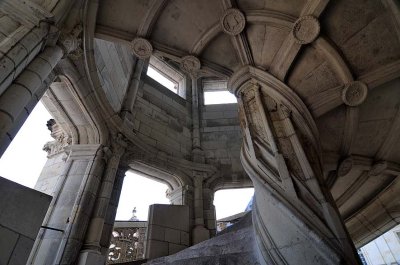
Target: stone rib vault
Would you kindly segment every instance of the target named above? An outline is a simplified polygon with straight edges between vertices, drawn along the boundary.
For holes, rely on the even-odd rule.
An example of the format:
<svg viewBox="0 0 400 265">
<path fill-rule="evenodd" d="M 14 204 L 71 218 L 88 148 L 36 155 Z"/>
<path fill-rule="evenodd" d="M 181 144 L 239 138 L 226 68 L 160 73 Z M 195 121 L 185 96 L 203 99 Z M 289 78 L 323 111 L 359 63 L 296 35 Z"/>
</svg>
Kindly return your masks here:
<svg viewBox="0 0 400 265">
<path fill-rule="evenodd" d="M 400 139 L 400 3 L 395 0 L 152 0 L 146 1 L 103 0 L 0 0 L 0 156 L 4 152 L 38 101 L 42 101 L 54 118 L 47 125 L 55 141 L 45 144 L 48 160 L 35 188 L 54 197 L 43 224 L 61 231 L 40 229 L 27 264 L 104 264 L 125 172 L 131 169 L 168 184 L 171 204 L 188 206 L 189 212 L 189 245 L 201 244 L 170 257 L 156 260 L 154 264 L 181 264 L 173 258 L 200 251 L 210 252 L 228 233 L 202 243 L 216 234 L 213 194 L 217 189 L 255 186 L 255 196 L 252 214 L 252 225 L 229 235 L 234 238 L 244 231 L 254 234 L 243 237 L 253 244 L 254 253 L 243 247 L 244 259 L 236 259 L 238 244 L 215 247 L 216 252 L 228 247 L 226 264 L 243 264 L 247 258 L 254 264 L 361 264 L 355 250 L 400 222 Z M 204 92 L 227 89 L 237 97 L 238 104 L 204 105 Z M 175 83 L 177 93 L 168 90 L 145 74 L 150 65 Z"/>
</svg>

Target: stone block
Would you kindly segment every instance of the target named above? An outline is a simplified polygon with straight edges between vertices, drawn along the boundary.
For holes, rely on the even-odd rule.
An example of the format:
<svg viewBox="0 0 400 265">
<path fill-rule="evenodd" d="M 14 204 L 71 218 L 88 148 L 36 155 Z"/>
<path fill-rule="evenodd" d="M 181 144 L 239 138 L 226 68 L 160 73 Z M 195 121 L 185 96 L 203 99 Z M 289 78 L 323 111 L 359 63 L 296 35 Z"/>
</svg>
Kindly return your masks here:
<svg viewBox="0 0 400 265">
<path fill-rule="evenodd" d="M 14 64 L 12 60 L 11 60 L 7 57 L 3 56 L 0 60 L 0 69 L 2 69 L 2 71 L 0 73 L 0 80 L 4 80 L 14 69 Z"/>
<path fill-rule="evenodd" d="M 146 258 L 149 259 L 153 259 L 158 257 L 167 256 L 169 253 L 169 249 L 168 242 L 161 241 L 155 240 L 149 240 L 147 241 L 146 252 Z"/>
<path fill-rule="evenodd" d="M 148 220 L 149 225 L 158 225 L 187 232 L 189 232 L 189 207 L 181 205 L 171 205 L 155 204 L 150 206 L 149 211 L 149 216 Z"/>
<path fill-rule="evenodd" d="M 41 193 L 0 177 L 0 225 L 8 228 L 34 240 L 42 223 L 44 217 L 51 201 L 51 196 Z"/>
<path fill-rule="evenodd" d="M 25 264 L 28 259 L 29 255 L 35 241 L 31 239 L 23 236 L 20 236 L 16 244 L 13 252 L 8 263 L 8 265 L 18 265 Z"/>
<path fill-rule="evenodd" d="M 148 229 L 148 233 L 147 238 L 150 240 L 155 240 L 164 241 L 164 240 L 166 236 L 166 228 L 156 225 L 150 225 Z"/>
<path fill-rule="evenodd" d="M 9 51 L 8 56 L 10 58 L 14 61 L 15 67 L 16 67 L 21 64 L 26 65 L 27 53 L 27 51 L 24 46 L 23 46 L 19 43 L 18 43 Z"/>
<path fill-rule="evenodd" d="M 10 259 L 11 255 L 18 240 L 19 234 L 8 229 L 0 226 L 0 264 L 7 264 L 9 259 Z"/>
<path fill-rule="evenodd" d="M 172 243 L 180 244 L 180 231 L 175 229 L 167 228 L 165 228 L 165 241 Z"/>
<path fill-rule="evenodd" d="M 180 234 L 180 244 L 182 245 L 189 246 L 190 244 L 190 242 L 189 233 L 181 231 Z"/>
<path fill-rule="evenodd" d="M 188 247 L 186 247 L 186 246 L 178 244 L 170 243 L 168 244 L 169 254 L 170 255 L 176 253 Z"/>
</svg>

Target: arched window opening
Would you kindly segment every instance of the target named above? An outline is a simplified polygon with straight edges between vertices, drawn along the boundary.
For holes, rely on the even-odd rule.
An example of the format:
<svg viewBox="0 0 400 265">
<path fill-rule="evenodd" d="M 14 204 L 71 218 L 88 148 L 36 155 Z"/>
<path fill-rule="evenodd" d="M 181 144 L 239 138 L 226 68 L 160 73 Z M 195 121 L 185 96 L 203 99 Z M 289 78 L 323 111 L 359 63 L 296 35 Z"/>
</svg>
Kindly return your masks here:
<svg viewBox="0 0 400 265">
<path fill-rule="evenodd" d="M 149 63 L 146 74 L 155 81 L 181 97 L 186 99 L 186 92 L 185 77 L 183 74 L 170 64 L 156 57 L 152 56 Z"/>
<path fill-rule="evenodd" d="M 116 219 L 118 221 L 127 221 L 133 219 L 133 211 L 136 207 L 136 219 L 142 221 L 146 221 L 148 217 L 148 209 L 151 204 L 170 204 L 169 200 L 166 197 L 166 192 L 169 187 L 165 184 L 143 176 L 129 170 L 126 174 L 122 188 L 117 210 Z"/>
<path fill-rule="evenodd" d="M 214 195 L 214 205 L 216 209 L 217 227 L 217 231 L 219 232 L 240 220 L 240 218 L 244 216 L 247 211 L 250 211 L 254 193 L 254 188 L 240 188 L 236 189 L 226 189 L 217 191 Z"/>
<path fill-rule="evenodd" d="M 43 151 L 43 147 L 47 142 L 55 140 L 50 135 L 50 131 L 45 127 L 48 120 L 53 119 L 42 103 L 39 101 L 30 114 L 23 125 L 20 129 L 3 155 L 0 160 L 0 176 L 30 188 L 34 187 L 47 160 L 47 153 Z"/>
<path fill-rule="evenodd" d="M 233 94 L 228 91 L 227 86 L 227 81 L 223 80 L 214 80 L 210 79 L 212 80 L 203 80 L 204 105 L 226 104 L 238 103 L 236 98 Z"/>
<path fill-rule="evenodd" d="M 112 264 L 130 262 L 144 258 L 144 248 L 149 206 L 153 204 L 169 204 L 169 201 L 166 197 L 166 192 L 169 187 L 165 184 L 143 176 L 132 171 L 128 171 L 125 176 L 119 201 L 110 244 L 107 260 L 107 264 Z"/>
</svg>

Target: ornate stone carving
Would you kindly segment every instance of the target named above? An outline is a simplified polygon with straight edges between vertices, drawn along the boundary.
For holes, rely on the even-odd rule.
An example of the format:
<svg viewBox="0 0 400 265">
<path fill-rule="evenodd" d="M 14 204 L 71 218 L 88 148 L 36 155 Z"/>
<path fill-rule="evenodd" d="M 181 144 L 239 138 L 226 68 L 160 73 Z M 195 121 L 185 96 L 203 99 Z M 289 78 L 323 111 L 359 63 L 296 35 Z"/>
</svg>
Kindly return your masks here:
<svg viewBox="0 0 400 265">
<path fill-rule="evenodd" d="M 50 119 L 46 124 L 48 128 L 51 132 L 51 136 L 55 139 L 55 141 L 47 142 L 42 149 L 48 153 L 48 157 L 53 155 L 58 154 L 64 151 L 64 147 L 71 144 L 72 140 L 70 136 L 65 133 L 62 129 L 56 122 L 54 119 Z"/>
<path fill-rule="evenodd" d="M 131 49 L 134 55 L 141 59 L 145 59 L 149 58 L 152 54 L 153 50 L 153 48 L 150 42 L 147 40 L 143 38 L 137 37 L 131 43 Z"/>
<path fill-rule="evenodd" d="M 122 227 L 114 228 L 114 231 L 112 232 L 112 236 L 109 249 L 108 258 L 106 264 L 115 264 L 136 261 L 144 258 L 144 247 L 145 235 L 146 231 L 145 222 L 126 222 L 132 225 L 137 225 L 137 227 Z M 143 223 L 143 225 L 140 224 Z"/>
<path fill-rule="evenodd" d="M 245 17 L 241 11 L 237 9 L 232 8 L 226 10 L 220 20 L 220 23 L 222 28 L 224 32 L 232 36 L 240 34 L 243 30 L 245 26 Z"/>
<path fill-rule="evenodd" d="M 337 168 L 337 173 L 338 177 L 342 177 L 348 174 L 351 170 L 353 166 L 353 160 L 351 156 L 346 158 L 339 164 L 338 170 Z"/>
<path fill-rule="evenodd" d="M 195 74 L 200 70 L 201 66 L 200 60 L 197 57 L 190 55 L 183 57 L 180 64 L 181 69 L 185 72 L 189 74 Z"/>
<path fill-rule="evenodd" d="M 83 50 L 81 47 L 82 41 L 82 37 L 81 37 L 83 30 L 83 28 L 81 24 L 77 24 L 69 33 L 61 33 L 60 36 L 58 40 L 58 44 L 64 51 L 64 57 L 68 56 L 72 59 L 77 59 L 83 54 Z"/>
<path fill-rule="evenodd" d="M 366 98 L 368 93 L 368 89 L 367 85 L 362 82 L 358 81 L 354 81 L 346 85 L 342 91 L 342 99 L 345 104 L 349 106 L 357 106 L 364 102 Z"/>
<path fill-rule="evenodd" d="M 377 176 L 384 172 L 385 169 L 386 171 L 387 166 L 387 162 L 385 161 L 379 161 L 374 164 L 369 172 L 369 175 L 372 176 Z"/>
<path fill-rule="evenodd" d="M 319 22 L 315 17 L 311 16 L 303 16 L 305 17 L 300 17 L 294 24 L 292 31 L 292 33 L 297 43 L 302 44 L 308 44 L 312 42 L 318 37 L 320 30 L 320 26 Z"/>
</svg>

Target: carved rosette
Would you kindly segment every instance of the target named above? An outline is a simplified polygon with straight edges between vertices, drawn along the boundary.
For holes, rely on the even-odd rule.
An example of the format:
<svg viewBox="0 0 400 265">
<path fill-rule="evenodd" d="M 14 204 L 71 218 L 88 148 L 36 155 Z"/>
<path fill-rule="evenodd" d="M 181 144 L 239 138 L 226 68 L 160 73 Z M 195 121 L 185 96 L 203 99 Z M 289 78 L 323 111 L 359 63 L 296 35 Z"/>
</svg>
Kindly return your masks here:
<svg viewBox="0 0 400 265">
<path fill-rule="evenodd" d="M 150 42 L 147 40 L 143 38 L 137 37 L 139 38 L 136 38 L 132 41 L 130 46 L 132 51 L 135 56 L 141 59 L 145 59 L 149 58 L 152 54 L 153 50 L 153 48 Z"/>
<path fill-rule="evenodd" d="M 180 63 L 180 66 L 183 71 L 189 74 L 193 75 L 197 73 L 200 70 L 201 66 L 200 60 L 197 57 L 190 55 L 183 57 Z"/>
<path fill-rule="evenodd" d="M 358 81 L 354 81 L 346 85 L 342 91 L 342 99 L 345 104 L 349 106 L 357 106 L 364 102 L 366 98 L 368 93 L 368 89 L 367 85 L 362 82 Z"/>
<path fill-rule="evenodd" d="M 346 158 L 339 164 L 339 166 L 337 170 L 337 175 L 340 177 L 346 176 L 351 170 L 353 166 L 353 160 L 351 156 Z"/>
<path fill-rule="evenodd" d="M 318 36 L 320 32 L 320 26 L 319 22 L 315 17 L 311 16 L 303 16 L 305 17 L 300 17 L 294 24 L 292 31 L 293 37 L 294 35 L 295 41 L 299 44 L 308 44 L 313 42 Z"/>
<path fill-rule="evenodd" d="M 245 17 L 243 13 L 239 10 L 237 9 L 231 8 L 226 10 L 220 20 L 220 23 L 223 30 L 226 33 L 233 36 L 240 34 L 243 30 L 245 26 Z"/>
</svg>

